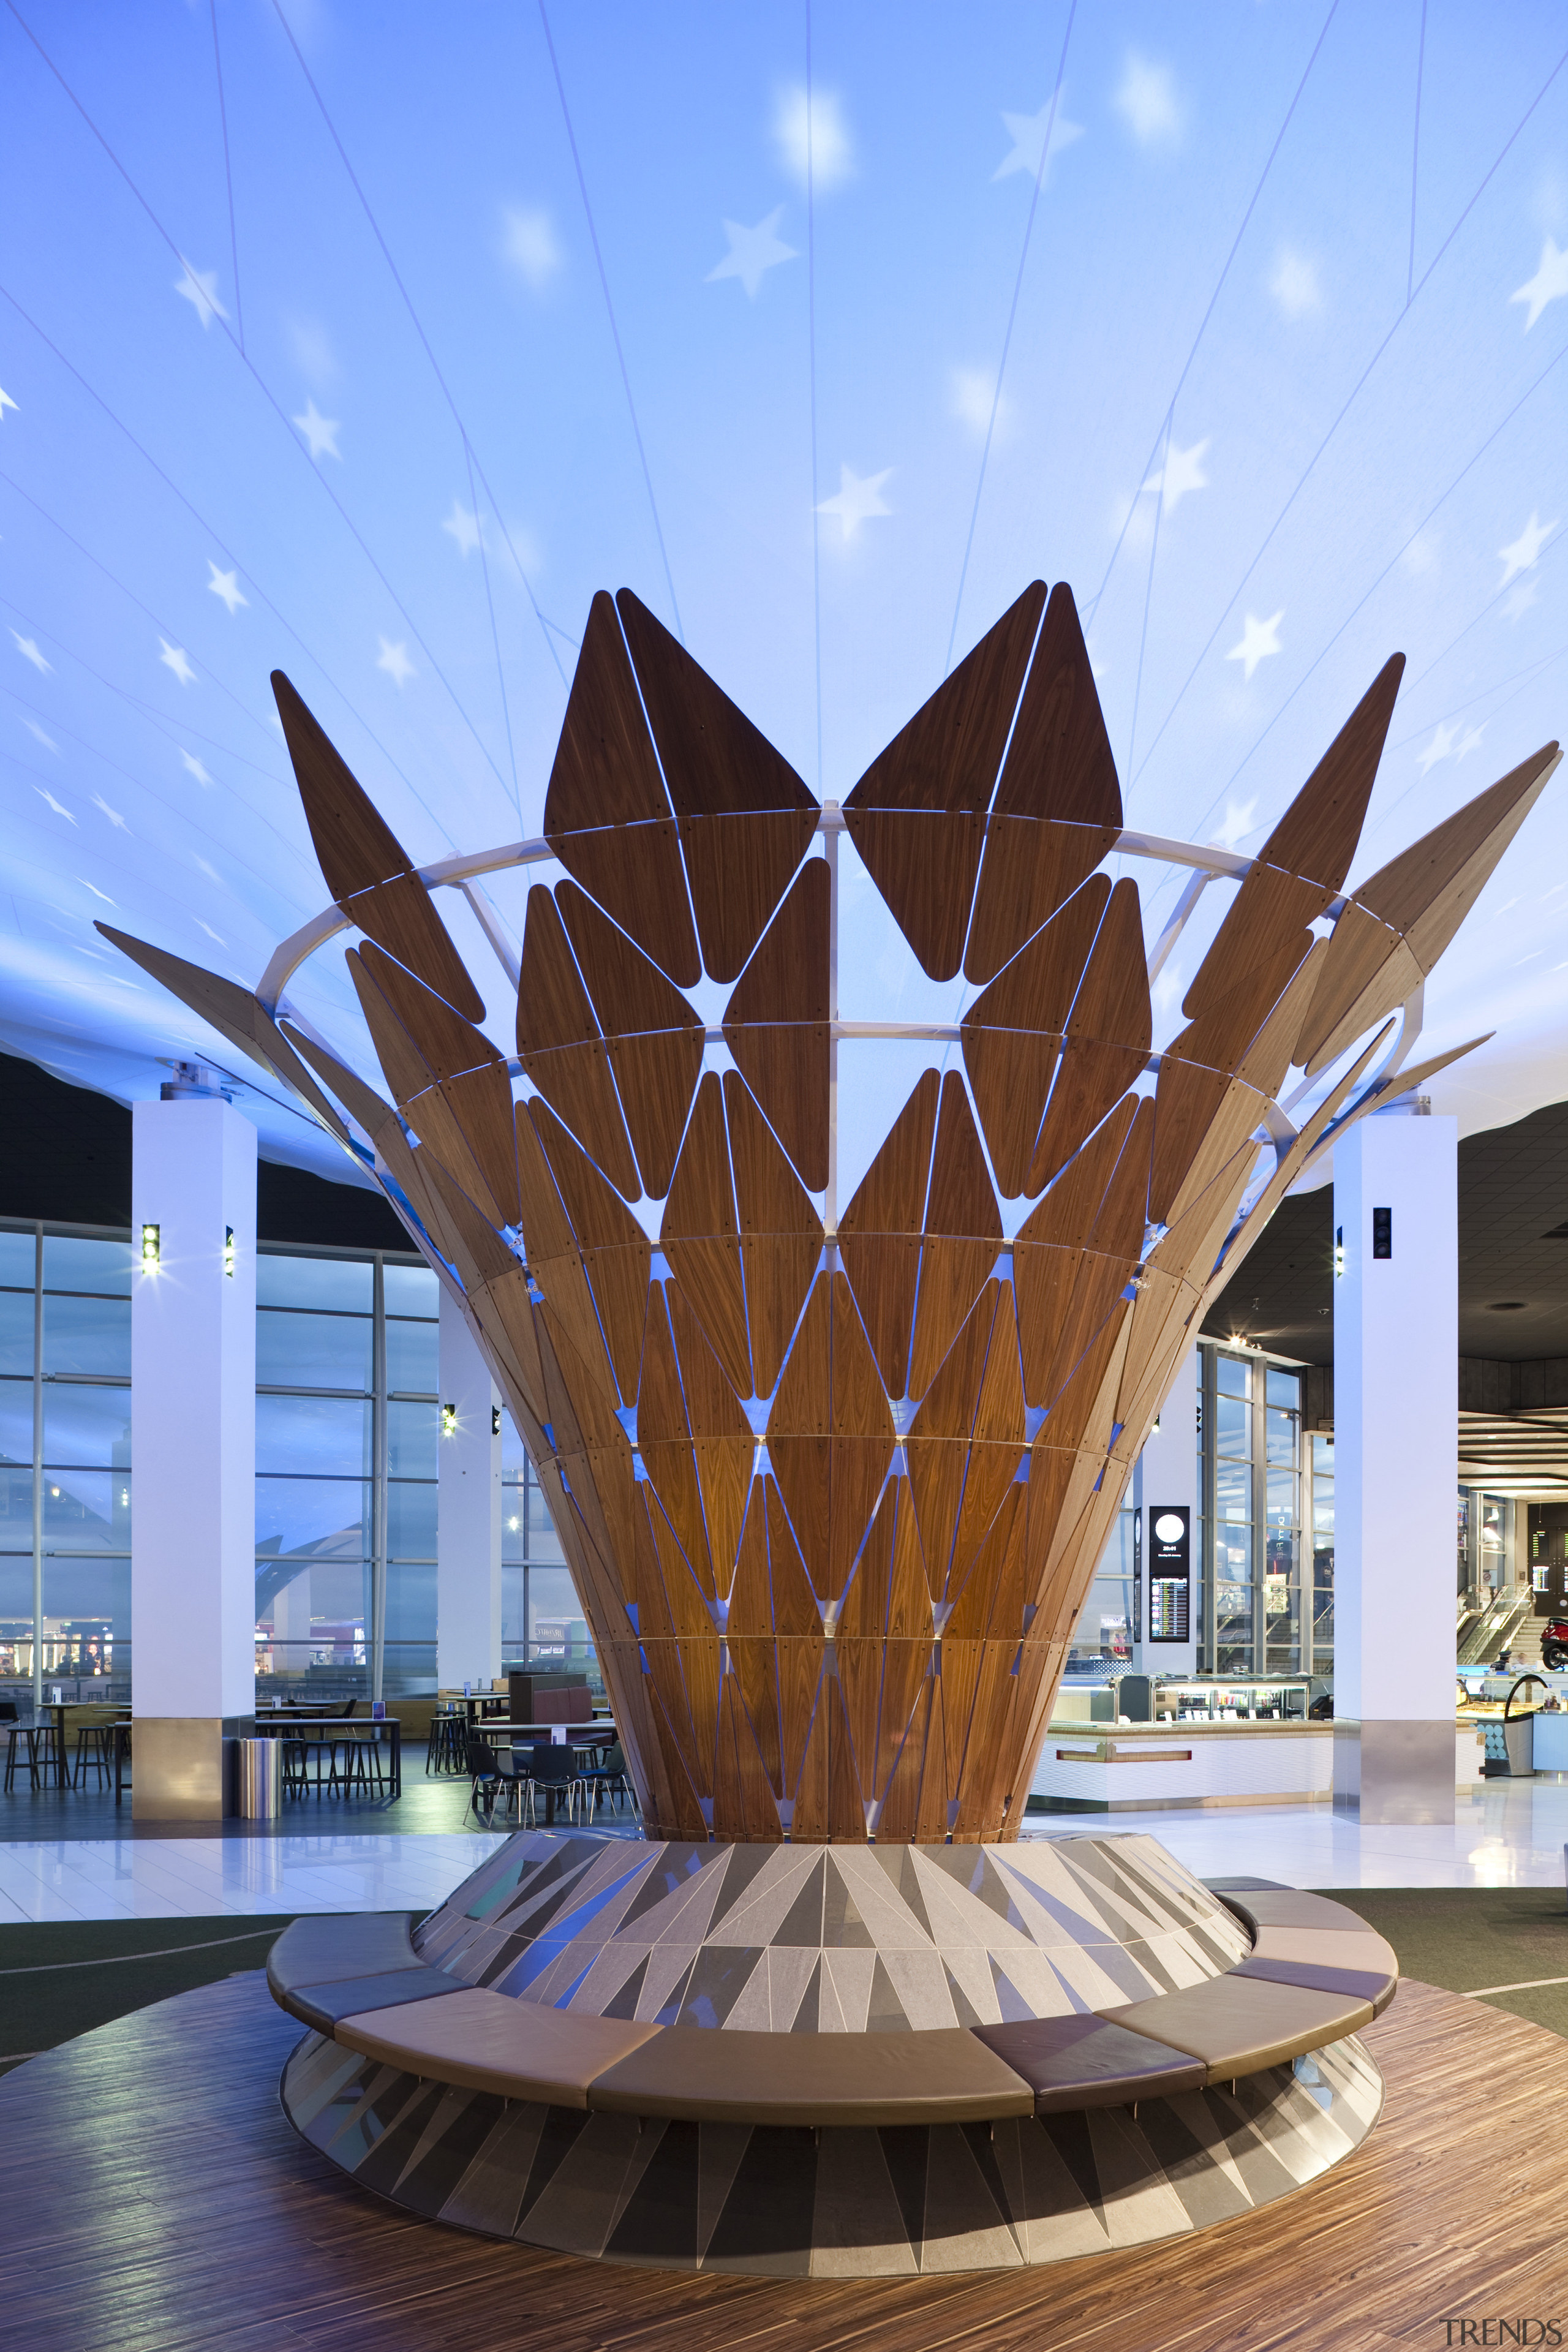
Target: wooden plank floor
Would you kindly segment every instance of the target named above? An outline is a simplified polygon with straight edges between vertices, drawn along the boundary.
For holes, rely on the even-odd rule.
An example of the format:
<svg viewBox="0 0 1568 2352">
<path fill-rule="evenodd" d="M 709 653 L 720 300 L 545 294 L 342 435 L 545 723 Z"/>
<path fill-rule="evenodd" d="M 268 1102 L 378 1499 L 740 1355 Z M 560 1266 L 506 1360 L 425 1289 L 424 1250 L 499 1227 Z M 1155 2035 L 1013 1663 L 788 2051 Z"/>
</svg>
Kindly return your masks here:
<svg viewBox="0 0 1568 2352">
<path fill-rule="evenodd" d="M 156 2005 L 89 2033 L 0 2079 L 0 2339 L 35 2352 L 1350 2352 L 1445 2347 L 1447 2319 L 1555 2319 L 1568 2340 L 1568 2042 L 1531 2024 L 1415 1982 L 1367 2037 L 1388 2082 L 1385 2115 L 1365 2146 L 1326 2179 L 1262 2210 L 1163 2247 L 1028 2271 L 925 2281 L 784 2284 L 595 2266 L 470 2237 L 407 2217 L 355 2188 L 293 2135 L 277 2103 L 276 2078 L 299 2029 L 274 2009 L 259 1976 L 244 1975 Z"/>
</svg>

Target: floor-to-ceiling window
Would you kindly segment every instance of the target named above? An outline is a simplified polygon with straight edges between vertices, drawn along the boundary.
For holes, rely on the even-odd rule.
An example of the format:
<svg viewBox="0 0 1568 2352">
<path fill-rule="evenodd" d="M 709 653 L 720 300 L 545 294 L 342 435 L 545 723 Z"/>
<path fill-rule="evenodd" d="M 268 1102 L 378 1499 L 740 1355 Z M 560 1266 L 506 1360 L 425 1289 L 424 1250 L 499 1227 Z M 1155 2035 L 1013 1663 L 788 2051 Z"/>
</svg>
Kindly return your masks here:
<svg viewBox="0 0 1568 2352">
<path fill-rule="evenodd" d="M 588 1628 L 559 1538 L 536 1475 L 509 1412 L 502 1412 L 502 1649 L 506 1663 L 584 1671 L 596 1685 L 598 1672 Z"/>
<path fill-rule="evenodd" d="M 1201 1664 L 1206 1671 L 1233 1675 L 1310 1672 L 1319 1622 L 1332 1645 L 1332 1440 L 1313 1439 L 1310 1459 L 1303 1456 L 1301 1375 L 1293 1368 L 1205 1344 L 1200 1348 Z M 1311 1582 L 1305 1581 L 1303 1527 L 1311 1540 Z"/>
<path fill-rule="evenodd" d="M 119 1696 L 128 1690 L 131 1667 L 130 1234 L 13 1223 L 0 1228 L 0 1681 L 15 1685 L 87 1680 Z"/>
</svg>

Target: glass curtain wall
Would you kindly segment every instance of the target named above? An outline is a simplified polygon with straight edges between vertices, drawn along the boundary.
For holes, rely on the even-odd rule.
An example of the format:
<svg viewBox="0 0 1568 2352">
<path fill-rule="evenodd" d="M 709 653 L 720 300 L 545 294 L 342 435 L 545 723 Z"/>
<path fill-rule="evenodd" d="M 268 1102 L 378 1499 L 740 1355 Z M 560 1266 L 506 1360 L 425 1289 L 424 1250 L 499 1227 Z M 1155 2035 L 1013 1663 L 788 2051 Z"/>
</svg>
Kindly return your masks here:
<svg viewBox="0 0 1568 2352">
<path fill-rule="evenodd" d="M 0 1683 L 38 1693 L 58 1682 L 67 1696 L 123 1696 L 129 1693 L 131 1668 L 130 1237 L 128 1234 L 9 1222 L 0 1227 Z"/>
<path fill-rule="evenodd" d="M 535 1472 L 509 1412 L 502 1410 L 502 1652 L 506 1664 L 583 1672 L 593 1686 L 599 1686 L 600 1675 L 586 1621 Z"/>
<path fill-rule="evenodd" d="M 1206 1345 L 1201 1347 L 1200 1481 L 1201 1667 L 1220 1675 L 1322 1672 L 1332 1656 L 1332 1440 L 1312 1437 L 1310 1455 L 1303 1454 L 1301 1374 L 1251 1353 L 1244 1355 Z M 1311 1581 L 1303 1582 L 1304 1528 L 1311 1545 Z M 1327 1660 L 1318 1655 L 1320 1637 L 1330 1652 Z"/>
<path fill-rule="evenodd" d="M 257 1372 L 257 1603 L 258 1688 L 375 1697 L 434 1689 L 436 1679 L 438 1289 L 435 1275 L 420 1262 L 383 1254 L 289 1250 L 261 1244 L 258 1264 Z"/>
<path fill-rule="evenodd" d="M 1068 1675 L 1122 1672 L 1130 1665 L 1133 1635 L 1134 1578 L 1137 1513 L 1129 1501 L 1119 1512 L 1115 1529 L 1102 1556 L 1073 1632 L 1065 1670 Z"/>
</svg>

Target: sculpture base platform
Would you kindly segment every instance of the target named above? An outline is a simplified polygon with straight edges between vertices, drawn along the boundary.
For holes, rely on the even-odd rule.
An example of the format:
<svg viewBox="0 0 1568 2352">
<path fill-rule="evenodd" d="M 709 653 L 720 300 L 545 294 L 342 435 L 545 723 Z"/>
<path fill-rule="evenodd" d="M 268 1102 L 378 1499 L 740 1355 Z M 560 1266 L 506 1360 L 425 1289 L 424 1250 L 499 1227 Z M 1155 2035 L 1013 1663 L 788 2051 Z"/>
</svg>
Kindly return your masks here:
<svg viewBox="0 0 1568 2352">
<path fill-rule="evenodd" d="M 1353 2149 L 1377 2119 L 1383 2085 L 1355 2035 L 1394 1994 L 1398 1966 L 1386 1944 L 1342 1906 L 1286 1888 L 1208 1889 L 1148 1836 L 1068 1837 L 1008 1847 L 697 1846 L 545 1832 L 510 1838 L 426 1921 L 379 1914 L 298 1920 L 273 1947 L 267 1973 L 276 2000 L 311 2030 L 284 2069 L 282 2105 L 301 2135 L 357 2181 L 416 2212 L 484 2233 L 595 2259 L 694 2270 L 834 2277 L 1014 2267 L 1159 2241 L 1261 2206 L 1320 2176 Z"/>
</svg>

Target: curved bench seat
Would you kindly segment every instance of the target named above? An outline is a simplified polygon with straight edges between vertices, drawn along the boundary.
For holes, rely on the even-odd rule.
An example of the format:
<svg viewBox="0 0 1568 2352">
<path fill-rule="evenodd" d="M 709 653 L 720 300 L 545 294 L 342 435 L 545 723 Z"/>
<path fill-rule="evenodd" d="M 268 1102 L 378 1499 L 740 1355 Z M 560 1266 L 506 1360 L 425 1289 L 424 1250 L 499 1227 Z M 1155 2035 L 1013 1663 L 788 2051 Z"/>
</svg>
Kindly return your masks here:
<svg viewBox="0 0 1568 2352">
<path fill-rule="evenodd" d="M 839 2127 L 952 2124 L 1138 2103 L 1276 2067 L 1358 2031 L 1386 2007 L 1398 1985 L 1398 1960 L 1388 1944 L 1344 1906 L 1292 1889 L 1248 1888 L 1221 1895 L 1253 1936 L 1253 1950 L 1228 1971 L 1181 1990 L 1091 2012 L 921 2032 L 800 2034 L 642 2022 L 558 2009 L 466 1984 L 421 1960 L 410 1939 L 417 1914 L 321 1915 L 296 1920 L 272 1946 L 266 1970 L 274 1999 L 294 2017 L 350 2050 L 416 2075 L 523 2102 L 701 2122 Z"/>
</svg>

